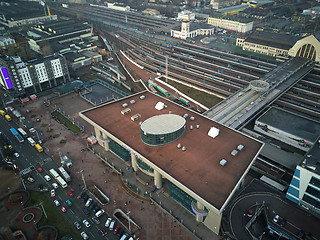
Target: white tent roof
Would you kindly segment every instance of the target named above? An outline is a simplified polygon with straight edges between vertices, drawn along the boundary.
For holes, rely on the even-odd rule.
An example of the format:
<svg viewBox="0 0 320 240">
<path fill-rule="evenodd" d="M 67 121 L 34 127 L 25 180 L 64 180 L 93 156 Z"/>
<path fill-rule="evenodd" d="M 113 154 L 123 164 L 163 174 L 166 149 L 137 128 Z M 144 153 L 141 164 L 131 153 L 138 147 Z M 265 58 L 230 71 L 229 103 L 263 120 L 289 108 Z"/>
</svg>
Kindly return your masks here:
<svg viewBox="0 0 320 240">
<path fill-rule="evenodd" d="M 219 134 L 219 129 L 214 127 L 211 127 L 208 133 L 208 137 L 209 136 L 213 138 L 217 137 Z"/>
</svg>

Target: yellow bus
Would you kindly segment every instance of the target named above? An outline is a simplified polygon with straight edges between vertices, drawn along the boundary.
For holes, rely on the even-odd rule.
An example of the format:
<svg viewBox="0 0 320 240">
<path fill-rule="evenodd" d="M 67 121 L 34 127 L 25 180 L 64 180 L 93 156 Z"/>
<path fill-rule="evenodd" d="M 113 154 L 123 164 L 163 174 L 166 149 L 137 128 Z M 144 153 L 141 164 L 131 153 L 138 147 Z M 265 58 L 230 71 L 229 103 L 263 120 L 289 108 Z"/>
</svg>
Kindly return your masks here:
<svg viewBox="0 0 320 240">
<path fill-rule="evenodd" d="M 38 144 L 35 145 L 35 146 L 38 151 L 41 152 L 43 151 L 43 148 Z"/>
</svg>

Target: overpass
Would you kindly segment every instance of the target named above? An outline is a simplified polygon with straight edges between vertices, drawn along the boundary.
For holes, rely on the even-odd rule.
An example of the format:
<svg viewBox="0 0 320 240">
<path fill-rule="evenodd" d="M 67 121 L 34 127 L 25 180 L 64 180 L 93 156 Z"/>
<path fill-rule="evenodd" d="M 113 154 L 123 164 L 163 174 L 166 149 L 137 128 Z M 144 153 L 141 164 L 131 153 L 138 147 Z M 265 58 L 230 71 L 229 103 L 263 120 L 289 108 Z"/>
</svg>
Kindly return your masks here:
<svg viewBox="0 0 320 240">
<path fill-rule="evenodd" d="M 240 129 L 275 101 L 290 88 L 298 82 L 302 78 L 312 71 L 314 64 L 312 60 L 304 58 L 291 58 L 274 69 L 258 80 L 252 81 L 249 86 L 226 99 L 205 112 L 204 115 L 211 119 L 234 129 Z"/>
</svg>

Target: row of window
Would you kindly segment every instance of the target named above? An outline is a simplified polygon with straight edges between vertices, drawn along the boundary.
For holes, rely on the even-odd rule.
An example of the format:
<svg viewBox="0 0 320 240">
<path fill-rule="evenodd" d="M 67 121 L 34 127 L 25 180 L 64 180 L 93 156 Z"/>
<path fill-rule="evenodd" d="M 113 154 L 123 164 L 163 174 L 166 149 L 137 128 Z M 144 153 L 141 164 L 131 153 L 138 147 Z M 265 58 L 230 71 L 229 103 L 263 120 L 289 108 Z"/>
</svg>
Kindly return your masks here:
<svg viewBox="0 0 320 240">
<path fill-rule="evenodd" d="M 306 192 L 318 198 L 319 200 L 320 198 L 320 191 L 312 187 L 308 186 L 306 190 Z"/>
<path fill-rule="evenodd" d="M 319 188 L 320 188 L 320 180 L 314 177 L 312 177 L 310 181 L 311 184 Z"/>
<path fill-rule="evenodd" d="M 306 195 L 304 195 L 302 200 L 315 207 L 319 209 L 320 209 L 320 201 L 317 200 L 305 194 Z"/>
</svg>

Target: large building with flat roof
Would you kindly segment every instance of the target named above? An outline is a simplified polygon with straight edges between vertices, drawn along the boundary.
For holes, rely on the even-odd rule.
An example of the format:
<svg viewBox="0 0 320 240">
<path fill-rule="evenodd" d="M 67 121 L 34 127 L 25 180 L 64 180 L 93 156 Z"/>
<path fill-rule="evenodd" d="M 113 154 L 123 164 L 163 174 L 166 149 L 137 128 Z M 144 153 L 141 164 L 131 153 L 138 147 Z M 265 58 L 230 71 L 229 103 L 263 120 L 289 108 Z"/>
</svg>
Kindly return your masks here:
<svg viewBox="0 0 320 240">
<path fill-rule="evenodd" d="M 155 94 L 146 91 L 125 98 L 80 112 L 80 116 L 88 122 L 93 125 L 99 144 L 108 151 L 112 151 L 119 156 L 135 170 L 154 177 L 154 187 L 159 189 L 166 185 L 169 189 L 169 195 L 184 207 L 194 214 L 195 220 L 202 223 L 217 234 L 219 233 L 221 218 L 223 211 L 235 192 L 241 187 L 244 178 L 262 148 L 263 144 L 255 139 L 213 121 L 199 114 Z"/>
</svg>

